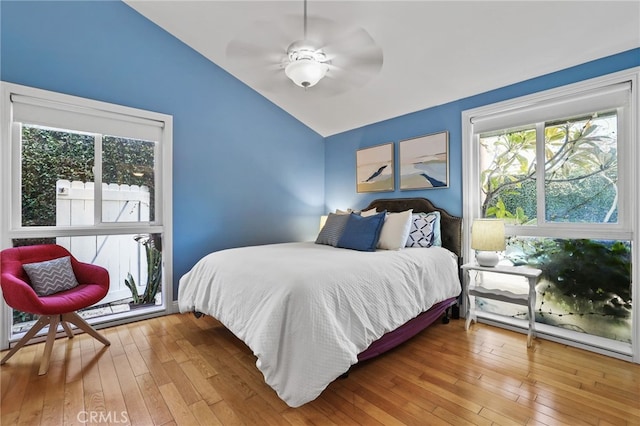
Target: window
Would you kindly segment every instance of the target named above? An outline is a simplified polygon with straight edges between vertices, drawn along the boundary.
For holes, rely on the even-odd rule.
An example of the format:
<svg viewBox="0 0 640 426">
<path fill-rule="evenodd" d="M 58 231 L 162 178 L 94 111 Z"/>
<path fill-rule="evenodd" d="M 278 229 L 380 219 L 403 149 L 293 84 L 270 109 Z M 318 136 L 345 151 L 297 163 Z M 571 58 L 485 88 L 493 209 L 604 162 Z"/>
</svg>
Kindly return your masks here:
<svg viewBox="0 0 640 426">
<path fill-rule="evenodd" d="M 2 201 L 0 234 L 3 247 L 39 243 L 57 243 L 67 248 L 80 261 L 97 264 L 106 268 L 110 275 L 110 291 L 98 306 L 82 314 L 94 322 L 122 321 L 126 317 L 139 314 L 150 315 L 165 312 L 168 301 L 166 295 L 172 295 L 170 281 L 165 278 L 171 276 L 171 141 L 172 118 L 166 115 L 123 107 L 6 83 L 2 83 L 3 116 L 2 121 L 3 136 L 0 150 Z M 0 330 L 1 346 L 20 334 L 20 322 L 32 320 L 28 314 L 14 312 L 12 316 L 13 330 Z M 147 308 L 130 311 L 127 301 L 147 301 Z"/>
<path fill-rule="evenodd" d="M 463 170 L 466 191 L 464 197 L 466 223 L 477 217 L 495 217 L 505 220 L 508 240 L 502 263 L 534 266 L 543 270 L 543 279 L 537 289 L 536 320 L 548 334 L 591 345 L 626 356 L 632 356 L 636 327 L 632 310 L 633 278 L 633 231 L 639 226 L 633 214 L 638 190 L 631 166 L 638 157 L 636 119 L 633 113 L 638 97 L 632 90 L 638 79 L 637 73 L 621 73 L 614 75 L 498 104 L 463 112 Z M 512 324 L 529 314 L 509 305 L 478 299 L 476 305 L 491 320 Z M 513 284 L 494 274 L 485 274 L 483 280 L 493 286 L 506 289 Z M 466 256 L 473 256 L 469 247 Z M 464 235 L 471 235 L 467 227 Z"/>
<path fill-rule="evenodd" d="M 585 116 L 558 119 L 519 128 L 483 133 L 479 135 L 480 178 L 482 197 L 481 216 L 486 217 L 498 217 L 514 225 L 533 226 L 555 223 L 573 224 L 582 223 L 618 223 L 618 204 L 619 200 L 618 169 L 617 111 L 595 111 Z M 537 157 L 543 158 L 544 168 L 537 168 Z M 543 181 L 542 187 L 538 188 L 537 181 Z M 538 132 L 543 143 L 538 144 Z"/>
</svg>

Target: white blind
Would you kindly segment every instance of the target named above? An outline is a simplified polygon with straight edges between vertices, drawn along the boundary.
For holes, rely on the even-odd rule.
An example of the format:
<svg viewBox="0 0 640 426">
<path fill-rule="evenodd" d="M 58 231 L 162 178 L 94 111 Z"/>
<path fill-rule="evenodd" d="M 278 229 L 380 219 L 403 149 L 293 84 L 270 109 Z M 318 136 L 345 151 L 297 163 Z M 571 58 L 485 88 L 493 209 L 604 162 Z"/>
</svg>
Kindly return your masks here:
<svg viewBox="0 0 640 426">
<path fill-rule="evenodd" d="M 164 122 L 141 117 L 74 105 L 22 95 L 12 94 L 11 98 L 14 121 L 23 123 L 91 133 L 97 133 L 105 135 L 160 142 Z"/>
<path fill-rule="evenodd" d="M 481 133 L 504 129 L 514 128 L 520 126 L 596 112 L 609 110 L 625 106 L 629 103 L 632 85 L 630 81 L 627 81 L 594 89 L 573 95 L 536 102 L 532 104 L 485 115 L 471 117 L 474 133 Z"/>
</svg>

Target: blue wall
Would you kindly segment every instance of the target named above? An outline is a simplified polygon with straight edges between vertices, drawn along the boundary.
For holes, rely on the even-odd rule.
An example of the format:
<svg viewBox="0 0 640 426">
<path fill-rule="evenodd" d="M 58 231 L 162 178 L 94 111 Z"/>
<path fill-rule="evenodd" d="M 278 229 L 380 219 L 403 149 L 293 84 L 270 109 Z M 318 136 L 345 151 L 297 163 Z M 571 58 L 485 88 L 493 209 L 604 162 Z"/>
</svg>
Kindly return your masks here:
<svg viewBox="0 0 640 426">
<path fill-rule="evenodd" d="M 0 76 L 3 81 L 174 115 L 173 173 L 174 283 L 205 253 L 226 247 L 316 238 L 319 215 L 324 211 L 324 149 L 322 137 L 120 1 L 21 2 L 1 1 L 0 6 Z"/>
<path fill-rule="evenodd" d="M 365 207 L 371 200 L 378 198 L 425 197 L 456 215 L 462 215 L 462 132 L 461 113 L 465 110 L 565 85 L 634 67 L 640 66 L 640 49 L 632 50 L 492 91 L 367 126 L 326 138 L 325 146 L 325 200 L 328 210 Z M 418 136 L 445 131 L 449 132 L 450 183 L 448 188 L 413 191 L 402 191 L 360 194 L 356 193 L 355 158 L 358 149 L 388 142 L 395 142 L 395 159 L 399 158 L 399 141 Z M 399 172 L 396 160 L 396 188 L 399 188 Z"/>
</svg>

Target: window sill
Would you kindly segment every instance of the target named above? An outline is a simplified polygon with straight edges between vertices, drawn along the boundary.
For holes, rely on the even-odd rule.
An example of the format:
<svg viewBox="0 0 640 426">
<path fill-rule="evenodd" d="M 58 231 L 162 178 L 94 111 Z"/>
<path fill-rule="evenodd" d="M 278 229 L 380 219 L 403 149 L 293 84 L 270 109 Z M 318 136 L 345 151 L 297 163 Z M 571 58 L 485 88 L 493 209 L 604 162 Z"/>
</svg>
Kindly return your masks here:
<svg viewBox="0 0 640 426">
<path fill-rule="evenodd" d="M 632 345 L 628 343 L 564 329 L 536 322 L 536 338 L 541 338 L 574 347 L 583 349 L 604 355 L 632 362 Z M 485 323 L 491 325 L 526 334 L 528 330 L 528 321 L 480 311 L 476 311 L 478 322 Z"/>
</svg>

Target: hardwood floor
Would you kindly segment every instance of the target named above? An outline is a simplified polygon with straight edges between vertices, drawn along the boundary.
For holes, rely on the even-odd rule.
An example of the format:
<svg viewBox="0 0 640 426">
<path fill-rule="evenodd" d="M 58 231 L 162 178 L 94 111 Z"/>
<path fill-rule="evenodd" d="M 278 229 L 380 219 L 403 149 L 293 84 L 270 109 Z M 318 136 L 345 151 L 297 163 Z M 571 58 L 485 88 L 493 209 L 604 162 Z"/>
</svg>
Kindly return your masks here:
<svg viewBox="0 0 640 426">
<path fill-rule="evenodd" d="M 640 366 L 543 340 L 535 340 L 532 349 L 526 349 L 526 335 L 477 324 L 466 334 L 463 320 L 452 320 L 449 325 L 436 324 L 393 351 L 353 368 L 348 378 L 336 380 L 314 401 L 296 409 L 286 406 L 264 382 L 250 350 L 215 320 L 178 314 L 102 330 L 112 344 L 108 348 L 86 335 L 56 341 L 48 375 L 37 375 L 44 344 L 31 345 L 20 350 L 1 370 L 1 425 L 117 424 L 150 425 L 230 425 L 243 424 L 296 425 L 300 424 L 373 425 L 636 425 L 640 425 Z"/>
</svg>

